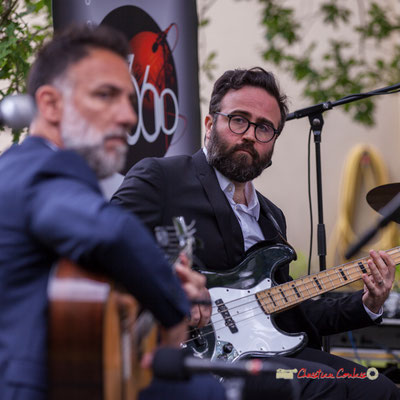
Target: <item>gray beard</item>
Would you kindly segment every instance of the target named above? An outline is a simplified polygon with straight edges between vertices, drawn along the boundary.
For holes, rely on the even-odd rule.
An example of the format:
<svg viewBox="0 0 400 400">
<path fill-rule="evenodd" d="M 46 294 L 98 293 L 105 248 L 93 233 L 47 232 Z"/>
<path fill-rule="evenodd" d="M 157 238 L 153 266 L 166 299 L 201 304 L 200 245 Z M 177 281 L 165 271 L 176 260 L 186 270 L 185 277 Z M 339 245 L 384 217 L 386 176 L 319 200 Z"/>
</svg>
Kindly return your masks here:
<svg viewBox="0 0 400 400">
<path fill-rule="evenodd" d="M 207 159 L 208 163 L 219 171 L 219 172 L 230 180 L 236 182 L 246 182 L 251 181 L 260 175 L 263 171 L 265 169 L 271 165 L 272 150 L 261 158 L 258 153 L 254 150 L 254 147 L 249 141 L 235 146 L 230 149 L 228 147 L 220 138 L 215 128 L 213 126 L 211 133 L 210 138 L 206 146 L 207 152 Z M 236 151 L 242 149 L 250 152 L 252 157 L 252 161 L 250 165 L 248 159 L 249 156 L 245 154 L 237 154 Z"/>
<path fill-rule="evenodd" d="M 86 160 L 91 169 L 93 169 L 98 179 L 103 179 L 108 177 L 121 170 L 124 165 L 127 152 L 127 147 L 118 146 L 115 150 L 115 154 L 111 155 L 104 150 L 103 144 L 97 144 L 95 145 L 84 145 L 70 146 L 66 145 L 66 148 L 76 151 L 79 154 Z"/>
<path fill-rule="evenodd" d="M 67 104 L 63 120 L 61 126 L 61 134 L 65 148 L 75 151 L 82 156 L 94 171 L 98 179 L 104 179 L 121 170 L 125 163 L 126 155 L 128 150 L 128 146 L 122 144 L 118 146 L 112 151 L 107 151 L 105 145 L 107 140 L 116 137 L 123 137 L 126 141 L 126 132 L 114 132 L 104 135 L 95 128 L 81 116 L 76 109 L 72 105 Z"/>
</svg>

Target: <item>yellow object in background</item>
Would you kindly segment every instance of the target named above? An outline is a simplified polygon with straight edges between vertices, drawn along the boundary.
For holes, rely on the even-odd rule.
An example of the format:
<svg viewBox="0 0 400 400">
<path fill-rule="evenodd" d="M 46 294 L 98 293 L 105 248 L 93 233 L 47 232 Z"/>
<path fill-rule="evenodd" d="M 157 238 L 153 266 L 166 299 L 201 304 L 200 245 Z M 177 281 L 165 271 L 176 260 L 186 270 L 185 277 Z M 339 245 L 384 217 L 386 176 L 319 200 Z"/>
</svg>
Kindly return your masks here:
<svg viewBox="0 0 400 400">
<path fill-rule="evenodd" d="M 328 254 L 328 266 L 332 267 L 348 261 L 343 257 L 350 245 L 357 241 L 360 236 L 377 221 L 379 215 L 369 207 L 366 201 L 366 195 L 368 191 L 378 186 L 389 183 L 388 173 L 385 165 L 381 157 L 374 148 L 368 145 L 357 145 L 351 152 L 345 165 L 342 182 L 337 222 L 329 241 Z M 376 238 L 365 246 L 356 257 L 358 258 L 367 255 L 369 249 L 373 248 L 377 250 L 385 250 L 399 245 L 400 239 L 398 225 L 392 221 L 378 234 Z"/>
</svg>

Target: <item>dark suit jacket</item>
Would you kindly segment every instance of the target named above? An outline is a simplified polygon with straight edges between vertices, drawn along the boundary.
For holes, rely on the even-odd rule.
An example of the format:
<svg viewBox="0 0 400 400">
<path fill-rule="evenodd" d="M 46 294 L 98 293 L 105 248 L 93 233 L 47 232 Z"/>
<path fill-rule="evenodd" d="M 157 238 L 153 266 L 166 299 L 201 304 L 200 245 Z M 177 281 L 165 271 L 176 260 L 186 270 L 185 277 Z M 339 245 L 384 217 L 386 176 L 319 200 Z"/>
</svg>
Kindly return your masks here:
<svg viewBox="0 0 400 400">
<path fill-rule="evenodd" d="M 68 258 L 84 266 L 91 266 L 120 282 L 166 326 L 172 326 L 181 320 L 189 311 L 189 305 L 178 281 L 167 264 L 163 255 L 139 220 L 119 207 L 108 203 L 102 195 L 93 172 L 79 155 L 71 151 L 51 149 L 46 141 L 37 137 L 29 137 L 20 145 L 12 147 L 0 157 L 0 396 L 2 400 L 17 399 L 45 399 L 47 383 L 47 287 L 49 275 L 53 263 L 62 257 Z"/>
<path fill-rule="evenodd" d="M 195 251 L 200 263 L 211 270 L 225 270 L 235 267 L 245 257 L 244 242 L 240 226 L 230 205 L 220 187 L 213 168 L 208 165 L 204 153 L 200 150 L 192 156 L 181 156 L 145 159 L 136 164 L 127 174 L 122 184 L 113 197 L 112 202 L 122 205 L 142 219 L 151 230 L 157 225 L 171 225 L 172 217 L 182 215 L 189 222 L 195 219 L 197 234 L 204 243 L 204 247 Z M 358 292 L 341 300 L 326 299 L 305 301 L 302 305 L 280 314 L 275 318 L 278 325 L 287 332 L 307 332 L 310 347 L 321 348 L 320 335 L 326 335 L 370 325 L 372 321 L 364 310 L 361 299 L 362 292 Z M 266 240 L 273 242 L 281 241 L 279 230 L 284 237 L 286 233 L 286 223 L 282 211 L 258 192 L 261 208 L 260 225 Z M 290 280 L 287 264 L 279 270 L 275 277 L 278 282 Z"/>
</svg>

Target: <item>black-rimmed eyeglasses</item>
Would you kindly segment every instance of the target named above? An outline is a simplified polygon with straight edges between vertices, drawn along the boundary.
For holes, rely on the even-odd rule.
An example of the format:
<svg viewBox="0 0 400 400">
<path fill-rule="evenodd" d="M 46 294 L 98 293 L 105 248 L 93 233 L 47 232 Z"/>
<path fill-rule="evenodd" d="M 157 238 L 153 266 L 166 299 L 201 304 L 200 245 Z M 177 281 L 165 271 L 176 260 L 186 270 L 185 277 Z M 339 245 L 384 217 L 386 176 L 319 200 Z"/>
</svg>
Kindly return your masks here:
<svg viewBox="0 0 400 400">
<path fill-rule="evenodd" d="M 250 121 L 246 118 L 242 116 L 233 114 L 228 114 L 220 112 L 214 112 L 217 114 L 227 117 L 229 121 L 228 122 L 229 129 L 234 133 L 239 135 L 244 134 L 252 124 L 255 128 L 255 137 L 258 141 L 263 143 L 267 143 L 273 139 L 275 135 L 279 136 L 279 131 L 271 125 L 266 123 L 262 123 L 258 124 Z"/>
</svg>

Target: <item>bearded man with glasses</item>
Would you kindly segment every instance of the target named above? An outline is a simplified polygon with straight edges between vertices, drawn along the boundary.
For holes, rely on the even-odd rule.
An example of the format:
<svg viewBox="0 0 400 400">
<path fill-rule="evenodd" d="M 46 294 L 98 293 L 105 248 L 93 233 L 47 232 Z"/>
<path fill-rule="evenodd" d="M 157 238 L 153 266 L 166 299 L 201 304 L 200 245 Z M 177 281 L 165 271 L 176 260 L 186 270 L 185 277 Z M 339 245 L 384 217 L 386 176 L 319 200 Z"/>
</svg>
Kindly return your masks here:
<svg viewBox="0 0 400 400">
<path fill-rule="evenodd" d="M 240 276 L 236 267 L 244 260 L 249 249 L 262 243 L 287 245 L 285 216 L 280 209 L 254 188 L 252 181 L 270 165 L 275 144 L 283 128 L 287 113 L 286 96 L 281 92 L 273 75 L 260 67 L 247 70 L 228 70 L 216 81 L 211 97 L 208 114 L 205 119 L 205 147 L 193 155 L 146 159 L 133 166 L 112 199 L 140 217 L 152 231 L 156 226 L 168 224 L 175 215 L 183 215 L 187 221 L 195 220 L 198 237 L 203 241 L 203 246 L 195 251 L 195 264 L 204 271 L 229 287 L 242 289 L 246 283 L 257 278 L 253 275 Z M 388 295 L 394 279 L 394 261 L 385 253 L 372 251 L 368 265 L 372 272 L 371 277 L 364 276 L 365 290 L 337 300 L 327 299 L 309 300 L 277 316 L 274 321 L 285 333 L 307 332 L 308 344 L 294 353 L 277 351 L 273 360 L 278 360 L 295 372 L 303 371 L 303 375 L 293 375 L 299 386 L 299 397 L 306 399 L 370 398 L 389 399 L 400 398 L 398 388 L 382 374 L 372 379 L 339 379 L 345 372 L 351 375 L 366 376 L 367 368 L 321 351 L 321 336 L 361 328 L 380 321 L 383 303 Z M 192 311 L 192 325 L 204 326 L 209 321 L 211 310 L 204 306 L 196 306 Z M 231 337 L 244 334 L 239 322 L 236 326 L 235 309 L 229 315 L 221 313 L 231 331 Z M 288 264 L 283 261 L 273 277 L 277 283 L 290 281 Z M 283 382 L 269 375 L 253 385 L 273 388 Z M 236 349 L 227 343 L 219 354 L 220 358 L 233 359 Z M 259 350 L 256 328 L 241 340 L 254 342 L 254 356 Z M 263 264 L 252 270 L 256 274 L 262 274 Z M 276 398 L 271 390 L 269 398 Z M 226 309 L 218 304 L 218 310 Z M 286 349 L 283 341 L 281 349 Z"/>
</svg>

